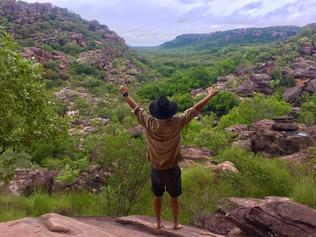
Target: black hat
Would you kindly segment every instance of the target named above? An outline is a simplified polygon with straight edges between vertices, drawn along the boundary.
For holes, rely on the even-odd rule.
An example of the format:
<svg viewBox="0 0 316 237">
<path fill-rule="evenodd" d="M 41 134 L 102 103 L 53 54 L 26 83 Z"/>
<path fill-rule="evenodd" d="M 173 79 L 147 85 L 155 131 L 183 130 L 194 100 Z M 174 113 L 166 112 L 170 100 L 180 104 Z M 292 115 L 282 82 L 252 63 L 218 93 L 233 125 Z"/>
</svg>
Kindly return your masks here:
<svg viewBox="0 0 316 237">
<path fill-rule="evenodd" d="M 166 119 L 170 118 L 177 113 L 178 107 L 177 109 L 177 104 L 174 102 L 170 102 L 165 96 L 161 96 L 156 100 L 151 103 L 149 107 L 149 110 L 152 116 L 158 119 Z"/>
</svg>

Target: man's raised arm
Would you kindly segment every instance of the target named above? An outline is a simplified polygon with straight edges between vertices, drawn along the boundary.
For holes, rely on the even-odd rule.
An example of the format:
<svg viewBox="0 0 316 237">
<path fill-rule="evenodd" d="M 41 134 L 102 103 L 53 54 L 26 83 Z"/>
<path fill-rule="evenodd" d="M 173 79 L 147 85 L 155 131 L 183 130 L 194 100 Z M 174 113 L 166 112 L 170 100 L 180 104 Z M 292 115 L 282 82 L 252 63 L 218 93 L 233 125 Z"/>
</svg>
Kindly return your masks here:
<svg viewBox="0 0 316 237">
<path fill-rule="evenodd" d="M 121 86 L 119 90 L 120 92 L 123 96 L 126 102 L 127 102 L 130 107 L 130 108 L 134 110 L 137 105 L 137 104 L 132 97 L 128 95 L 128 88 L 124 86 Z"/>
<path fill-rule="evenodd" d="M 213 85 L 213 86 L 209 88 L 208 93 L 208 95 L 200 101 L 193 106 L 193 108 L 200 112 L 203 108 L 209 101 L 210 99 L 218 93 L 218 91 L 215 87 L 215 85 Z"/>
</svg>

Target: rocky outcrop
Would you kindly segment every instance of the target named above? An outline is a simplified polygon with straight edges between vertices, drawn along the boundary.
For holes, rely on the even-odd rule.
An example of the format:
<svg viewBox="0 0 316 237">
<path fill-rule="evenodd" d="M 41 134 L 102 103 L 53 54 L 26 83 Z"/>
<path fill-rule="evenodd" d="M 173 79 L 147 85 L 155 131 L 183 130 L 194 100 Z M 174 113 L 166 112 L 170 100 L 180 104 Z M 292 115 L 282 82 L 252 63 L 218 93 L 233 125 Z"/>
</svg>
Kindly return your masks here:
<svg viewBox="0 0 316 237">
<path fill-rule="evenodd" d="M 70 60 L 69 62 L 68 56 L 61 52 L 56 51 L 50 52 L 48 52 L 40 48 L 32 47 L 28 48 L 23 48 L 22 51 L 22 56 L 29 59 L 33 59 L 39 63 L 43 64 L 45 67 L 45 63 L 49 62 L 50 61 L 56 61 L 60 70 L 58 75 L 62 78 L 65 78 L 66 71 L 67 71 L 70 65 Z"/>
<path fill-rule="evenodd" d="M 3 223 L 0 223 L 0 227 L 1 237 L 21 236 L 26 237 L 64 237 L 68 236 L 95 237 L 119 237 L 123 236 L 144 237 L 158 236 L 181 237 L 225 237 L 195 227 L 185 226 L 179 230 L 172 230 L 172 224 L 169 222 L 163 222 L 165 227 L 157 231 L 154 227 L 154 218 L 143 216 L 133 216 L 118 218 L 117 219 L 109 217 L 83 217 L 75 218 L 67 217 L 52 213 L 36 218 L 25 218 L 20 220 Z"/>
<path fill-rule="evenodd" d="M 216 173 L 227 172 L 237 173 L 239 171 L 238 170 L 232 162 L 226 161 L 219 163 L 215 162 L 213 158 L 214 154 L 213 152 L 206 148 L 199 147 L 195 146 L 182 146 L 181 150 L 182 158 L 180 162 L 180 166 L 183 167 L 199 166 L 208 168 L 211 170 L 215 171 Z"/>
<path fill-rule="evenodd" d="M 8 190 L 12 193 L 16 195 L 31 195 L 34 191 L 41 190 L 48 193 L 52 193 L 53 192 L 54 180 L 59 174 L 59 172 L 53 171 L 49 171 L 45 169 L 34 170 L 28 169 L 17 169 L 15 172 L 14 178 L 9 182 L 8 186 Z"/>
<path fill-rule="evenodd" d="M 308 147 L 316 144 L 316 127 L 306 127 L 301 124 L 299 125 L 295 123 L 293 118 L 278 118 L 273 120 L 262 120 L 254 123 L 249 126 L 250 127 L 244 126 L 238 131 L 237 129 L 238 138 L 235 140 L 235 144 L 239 144 L 248 145 L 248 149 L 254 152 L 263 152 L 272 155 L 288 155 L 293 154 Z M 226 130 L 234 132 L 234 127 L 232 127 Z M 240 126 L 238 124 L 238 129 Z"/>
<path fill-rule="evenodd" d="M 194 220 L 193 224 L 196 226 L 201 227 L 213 232 L 227 236 L 243 237 L 248 236 L 256 236 L 261 237 L 274 236 L 295 237 L 299 236 L 304 237 L 316 235 L 316 211 L 306 206 L 292 202 L 290 199 L 277 197 L 266 197 L 265 199 L 243 198 L 230 198 L 220 205 L 218 211 L 214 214 L 207 215 L 202 218 Z"/>
<path fill-rule="evenodd" d="M 248 79 L 244 81 L 243 82 L 237 90 L 237 93 L 243 96 L 252 96 L 254 92 L 260 92 L 269 95 L 273 94 L 272 93 L 272 89 L 270 85 L 270 82 L 272 78 L 267 74 L 262 73 L 260 74 L 254 74 Z"/>
<path fill-rule="evenodd" d="M 56 7 L 49 3 L 29 3 L 13 0 L 5 0 L 0 3 L 0 16 L 8 18 L 10 22 L 15 23 L 15 25 L 11 27 L 9 26 L 8 31 L 17 39 L 25 40 L 25 39 L 29 38 L 34 40 L 35 44 L 57 44 L 63 46 L 69 39 L 69 42 L 75 43 L 82 47 L 85 47 L 91 38 L 95 40 L 94 44 L 108 47 L 109 45 L 117 48 L 126 49 L 125 41 L 114 32 L 110 30 L 107 26 L 99 24 L 97 21 L 86 21 L 82 19 L 77 15 L 68 11 L 67 9 Z M 77 24 L 81 24 L 81 27 L 88 29 L 82 32 L 81 31 L 80 27 L 71 27 Z M 46 34 L 42 34 L 37 30 L 43 28 Z M 29 27 L 28 30 L 23 29 L 27 23 Z M 57 16 L 59 19 L 58 25 L 55 21 Z M 67 37 L 65 39 L 65 33 Z"/>
<path fill-rule="evenodd" d="M 17 195 L 30 195 L 34 192 L 40 190 L 50 194 L 54 192 L 60 192 L 68 190 L 86 190 L 92 192 L 98 192 L 101 188 L 107 184 L 108 179 L 111 173 L 102 169 L 98 166 L 92 166 L 87 170 L 81 171 L 74 181 L 70 183 L 63 181 L 59 178 L 60 172 L 56 171 L 49 171 L 45 169 L 32 170 L 30 169 L 19 169 L 15 171 L 14 177 L 9 183 L 7 189 L 10 193 Z"/>
<path fill-rule="evenodd" d="M 139 125 L 133 128 L 128 129 L 128 131 L 133 137 L 137 137 L 141 136 L 144 132 L 144 129 L 142 125 Z"/>
<path fill-rule="evenodd" d="M 95 66 L 99 69 L 101 70 L 105 70 L 109 71 L 112 66 L 112 62 L 114 58 L 120 55 L 120 52 L 110 49 L 104 48 L 106 49 L 100 49 L 84 52 L 79 55 L 79 62 L 82 62 L 94 65 Z"/>
</svg>

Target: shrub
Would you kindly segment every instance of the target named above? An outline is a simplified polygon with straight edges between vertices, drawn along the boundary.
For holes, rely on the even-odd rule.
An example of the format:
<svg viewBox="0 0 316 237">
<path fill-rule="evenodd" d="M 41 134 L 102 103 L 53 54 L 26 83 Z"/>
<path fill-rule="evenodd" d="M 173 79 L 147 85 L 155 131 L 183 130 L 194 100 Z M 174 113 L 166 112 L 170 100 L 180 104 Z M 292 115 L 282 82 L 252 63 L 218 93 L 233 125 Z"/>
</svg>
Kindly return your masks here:
<svg viewBox="0 0 316 237">
<path fill-rule="evenodd" d="M 179 111 L 184 111 L 189 108 L 193 106 L 194 104 L 192 96 L 188 93 L 186 94 L 177 94 L 172 97 L 172 100 L 176 102 L 178 107 Z"/>
<path fill-rule="evenodd" d="M 289 196 L 291 189 L 291 173 L 284 161 L 277 159 L 272 160 L 249 152 L 237 147 L 229 148 L 220 153 L 216 158 L 220 161 L 230 161 L 234 163 L 236 167 L 240 172 L 235 174 L 228 174 L 224 178 L 231 183 L 235 190 L 238 190 L 238 196 L 262 197 L 270 195 L 281 196 Z"/>
<path fill-rule="evenodd" d="M 249 124 L 262 119 L 271 119 L 275 117 L 284 115 L 290 112 L 291 106 L 287 103 L 279 98 L 275 96 L 266 97 L 261 94 L 259 94 L 254 97 L 250 99 L 246 100 L 242 102 L 238 106 L 234 108 L 226 115 L 222 117 L 220 121 L 218 126 L 222 129 L 232 125 L 243 124 Z"/>
<path fill-rule="evenodd" d="M 316 123 L 316 95 L 315 95 L 305 98 L 305 102 L 302 104 L 299 118 L 300 122 L 304 123 L 309 126 L 315 125 Z"/>
<path fill-rule="evenodd" d="M 215 113 L 220 117 L 227 114 L 229 111 L 239 104 L 239 101 L 237 97 L 234 93 L 225 91 L 220 91 L 215 97 L 210 100 L 210 101 L 204 109 L 204 111 L 210 112 L 214 112 Z"/>
<path fill-rule="evenodd" d="M 149 177 L 148 172 L 148 164 L 145 159 L 145 148 L 143 140 L 130 138 L 129 134 L 123 133 L 115 135 L 93 136 L 86 143 L 89 153 L 93 160 L 102 166 L 105 170 L 110 170 L 112 174 L 109 179 L 108 184 L 104 189 L 103 194 L 106 201 L 106 207 L 109 215 L 128 215 L 137 201 L 141 192 Z"/>
</svg>

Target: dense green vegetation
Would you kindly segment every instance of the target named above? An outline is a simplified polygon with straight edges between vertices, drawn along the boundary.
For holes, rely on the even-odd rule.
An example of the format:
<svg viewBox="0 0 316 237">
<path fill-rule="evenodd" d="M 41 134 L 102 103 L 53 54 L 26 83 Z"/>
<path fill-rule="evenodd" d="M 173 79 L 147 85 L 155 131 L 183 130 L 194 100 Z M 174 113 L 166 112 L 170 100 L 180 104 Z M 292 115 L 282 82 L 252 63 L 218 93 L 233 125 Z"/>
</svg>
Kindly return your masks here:
<svg viewBox="0 0 316 237">
<path fill-rule="evenodd" d="M 41 80 L 41 67 L 38 65 L 34 65 L 20 56 L 17 50 L 18 46 L 13 41 L 13 39 L 3 32 L 0 32 L 0 72 L 1 70 L 0 84 L 1 90 L 0 95 L 1 101 L 0 108 L 1 112 L 0 121 L 0 153 L 3 153 L 10 148 L 14 150 L 30 147 L 35 141 L 39 140 L 48 139 L 58 133 L 61 124 L 51 106 L 47 106 L 49 102 L 45 94 L 44 85 Z"/>
</svg>

